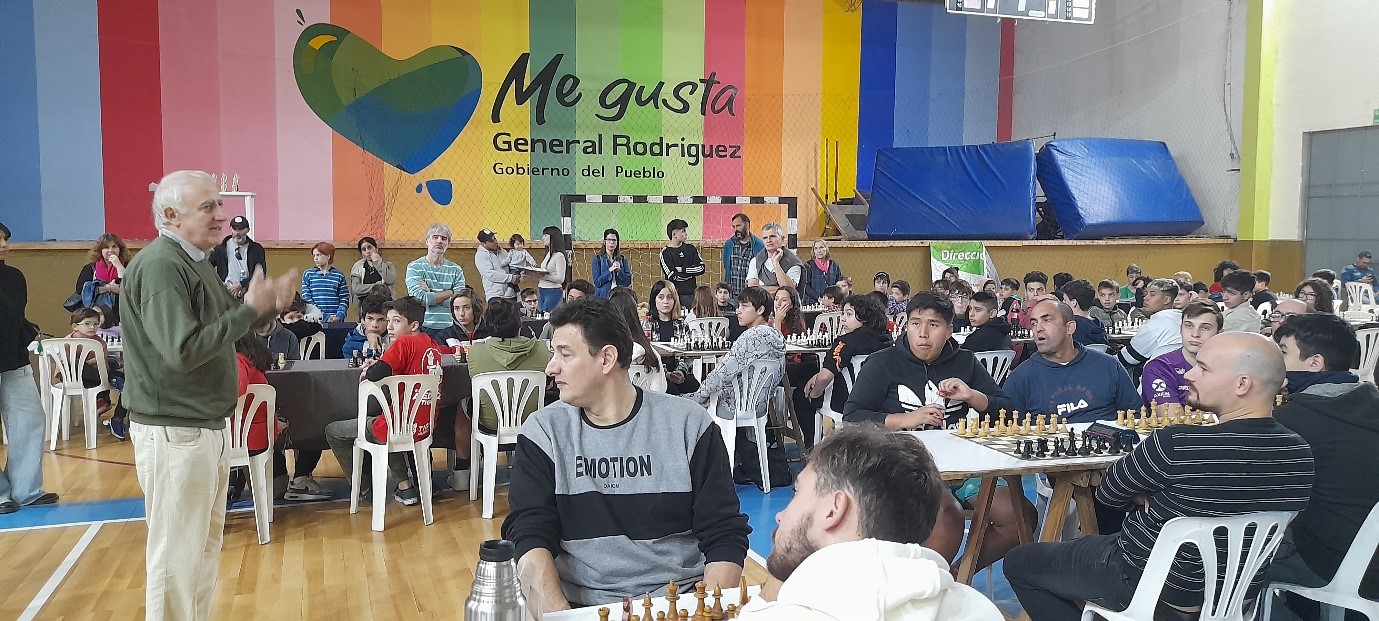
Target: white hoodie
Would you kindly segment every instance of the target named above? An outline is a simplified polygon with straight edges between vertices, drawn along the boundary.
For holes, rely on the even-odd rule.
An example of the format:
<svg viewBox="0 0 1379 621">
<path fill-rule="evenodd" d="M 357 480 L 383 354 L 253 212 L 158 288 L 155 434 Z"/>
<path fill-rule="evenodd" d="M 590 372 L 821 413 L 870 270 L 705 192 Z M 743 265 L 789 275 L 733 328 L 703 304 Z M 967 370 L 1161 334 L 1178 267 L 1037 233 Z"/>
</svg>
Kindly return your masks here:
<svg viewBox="0 0 1379 621">
<path fill-rule="evenodd" d="M 971 587 L 956 582 L 949 572 L 949 565 L 941 555 L 918 544 L 903 544 L 870 539 L 829 545 L 810 555 L 782 585 L 775 603 L 755 598 L 745 606 L 739 618 L 745 621 L 905 621 L 927 620 L 958 621 L 1001 621 L 1003 617 L 993 603 Z"/>
</svg>

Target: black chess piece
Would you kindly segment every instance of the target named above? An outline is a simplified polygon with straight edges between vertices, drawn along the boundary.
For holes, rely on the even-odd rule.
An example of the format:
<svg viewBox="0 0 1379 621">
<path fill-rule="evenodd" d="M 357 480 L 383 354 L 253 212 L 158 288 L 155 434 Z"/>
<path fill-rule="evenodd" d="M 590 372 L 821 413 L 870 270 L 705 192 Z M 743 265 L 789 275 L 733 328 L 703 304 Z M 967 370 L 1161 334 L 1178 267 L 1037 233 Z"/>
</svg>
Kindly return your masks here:
<svg viewBox="0 0 1379 621">
<path fill-rule="evenodd" d="M 1118 434 L 1112 438 L 1109 448 L 1109 454 L 1114 455 L 1122 454 L 1121 439 L 1119 434 Z"/>
<path fill-rule="evenodd" d="M 1066 455 L 1071 456 L 1076 455 L 1079 449 L 1075 432 L 1071 430 L 1068 433 L 1067 443 L 1065 451 Z"/>
<path fill-rule="evenodd" d="M 1050 456 L 1055 458 L 1063 456 L 1063 438 L 1055 438 Z"/>
<path fill-rule="evenodd" d="M 1044 457 L 1048 454 L 1049 444 L 1047 438 L 1039 438 L 1037 441 L 1037 449 L 1036 456 L 1040 457 Z"/>
<path fill-rule="evenodd" d="M 1023 452 L 1021 456 L 1027 459 L 1033 456 L 1033 448 L 1034 442 L 1028 439 L 1023 441 Z"/>
<path fill-rule="evenodd" d="M 468 364 L 467 354 L 467 350 L 462 347 L 459 351 L 459 362 L 462 364 Z"/>
</svg>

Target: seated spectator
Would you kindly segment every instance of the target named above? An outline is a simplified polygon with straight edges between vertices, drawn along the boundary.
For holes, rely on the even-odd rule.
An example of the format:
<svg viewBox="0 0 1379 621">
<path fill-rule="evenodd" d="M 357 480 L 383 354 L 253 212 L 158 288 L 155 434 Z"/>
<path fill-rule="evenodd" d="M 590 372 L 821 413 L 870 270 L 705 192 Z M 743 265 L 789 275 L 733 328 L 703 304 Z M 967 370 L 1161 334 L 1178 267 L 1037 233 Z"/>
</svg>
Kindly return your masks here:
<svg viewBox="0 0 1379 621">
<path fill-rule="evenodd" d="M 1252 296 L 1250 300 L 1251 306 L 1257 310 L 1263 303 L 1275 304 L 1277 301 L 1277 296 L 1269 289 L 1271 281 L 1271 273 L 1265 270 L 1257 270 L 1252 273 L 1255 283 Z"/>
<path fill-rule="evenodd" d="M 511 299 L 495 298 L 489 304 L 482 321 L 492 333 L 488 339 L 473 344 L 468 348 L 469 372 L 473 377 L 483 373 L 505 371 L 544 371 L 551 358 L 550 351 L 543 341 L 520 335 L 522 325 L 517 305 Z M 456 446 L 457 464 L 448 481 L 453 491 L 468 491 L 471 430 L 470 414 L 457 417 L 454 429 Z M 494 404 L 485 395 L 481 403 L 470 405 L 477 410 L 479 428 L 489 434 L 497 433 L 498 421 Z M 522 407 L 523 419 L 543 405 L 544 385 L 533 393 Z"/>
<path fill-rule="evenodd" d="M 1227 275 L 1221 281 L 1222 288 L 1221 295 L 1225 309 L 1222 313 L 1221 332 L 1260 332 L 1261 318 L 1250 302 L 1255 283 L 1252 273 L 1240 269 Z"/>
<path fill-rule="evenodd" d="M 439 332 L 436 337 L 437 343 L 445 353 L 451 353 L 461 346 L 467 346 L 474 341 L 489 336 L 489 327 L 483 324 L 485 305 L 478 293 L 468 287 L 459 289 L 449 301 L 453 324 Z"/>
<path fill-rule="evenodd" d="M 888 296 L 890 293 L 890 289 L 891 283 L 889 274 L 883 271 L 875 273 L 873 281 L 873 290 Z"/>
<path fill-rule="evenodd" d="M 1333 270 L 1327 268 L 1323 268 L 1315 271 L 1309 278 L 1319 278 L 1327 282 L 1329 285 L 1334 286 L 1338 278 L 1337 273 Z"/>
<path fill-rule="evenodd" d="M 88 253 L 88 262 L 78 275 L 73 296 L 78 300 L 79 308 L 91 308 L 99 304 L 110 310 L 110 323 L 114 325 L 119 323 L 119 319 L 121 284 L 125 269 L 131 258 L 131 254 L 127 246 L 119 236 L 112 233 L 106 233 L 98 237 L 94 245 Z M 69 306 L 68 310 L 76 310 Z"/>
<path fill-rule="evenodd" d="M 782 332 L 768 324 L 767 316 L 771 311 L 772 297 L 763 288 L 748 286 L 739 295 L 738 320 L 745 330 L 733 344 L 726 356 L 720 360 L 711 373 L 705 378 L 697 390 L 685 396 L 698 403 L 707 406 L 712 396 L 718 395 L 718 405 L 714 415 L 726 419 L 735 419 L 735 404 L 731 385 L 733 380 L 756 360 L 768 360 L 785 361 L 785 344 Z M 757 410 L 758 417 L 767 415 L 764 401 Z"/>
<path fill-rule="evenodd" d="M 823 312 L 840 312 L 842 302 L 845 298 L 840 289 L 836 285 L 827 287 L 819 294 L 817 303 L 823 307 Z"/>
<path fill-rule="evenodd" d="M 1127 284 L 1121 287 L 1119 294 L 1119 301 L 1124 302 L 1134 302 L 1138 297 L 1137 293 L 1138 289 L 1135 284 L 1136 279 L 1143 277 L 1142 270 L 1138 265 L 1132 263 L 1127 266 L 1125 274 Z"/>
<path fill-rule="evenodd" d="M 667 382 L 659 354 L 652 345 L 644 327 L 644 322 L 640 319 L 638 305 L 635 295 L 629 288 L 615 288 L 609 296 L 610 302 L 622 312 L 621 317 L 631 330 L 633 342 L 631 364 L 646 367 L 648 372 L 639 382 L 635 377 L 632 382 L 644 390 L 666 393 Z"/>
<path fill-rule="evenodd" d="M 1068 283 L 1073 281 L 1074 277 L 1068 272 L 1057 272 L 1052 278 L 1052 290 L 1057 291 L 1063 288 Z"/>
<path fill-rule="evenodd" d="M 1375 282 L 1374 270 L 1371 265 L 1372 255 L 1368 250 L 1358 253 L 1356 261 L 1344 267 L 1340 275 L 1343 292 L 1346 288 L 1346 284 L 1353 282 L 1358 282 L 1374 286 Z"/>
<path fill-rule="evenodd" d="M 1252 333 L 1225 333 L 1210 340 L 1199 353 L 1195 367 L 1186 375 L 1191 406 L 1218 414 L 1221 423 L 1211 426 L 1177 425 L 1158 430 L 1111 467 L 1096 492 L 1097 501 L 1131 510 L 1119 535 L 1088 535 L 1070 542 L 1026 544 L 1009 551 L 1003 570 L 1025 611 L 1033 620 L 1079 618 L 1084 600 L 1122 611 L 1130 602 L 1163 524 L 1175 517 L 1220 517 L 1260 511 L 1301 511 L 1306 507 L 1313 476 L 1313 456 L 1305 441 L 1272 418 L 1275 393 L 1284 380 L 1284 358 L 1270 341 Z M 1189 547 L 1180 549 L 1158 599 L 1182 610 L 1203 604 L 1203 570 L 1199 555 Z M 1250 600 L 1259 593 L 1265 576 L 1262 570 L 1251 581 Z"/>
<path fill-rule="evenodd" d="M 1038 353 L 1012 371 L 1003 386 L 1012 409 L 1026 414 L 1059 416 L 1073 423 L 1115 419 L 1115 411 L 1142 407 L 1141 399 L 1125 369 L 1112 356 L 1084 348 L 1073 339 L 1077 326 L 1071 308 L 1061 302 L 1047 300 L 1037 304 L 1030 311 L 1034 341 Z"/>
<path fill-rule="evenodd" d="M 1335 315 L 1315 313 L 1289 317 L 1274 334 L 1283 354 L 1287 377 L 1285 402 L 1273 410 L 1276 421 L 1300 435 L 1310 446 L 1316 463 L 1315 477 L 1307 506 L 1291 523 L 1268 571 L 1270 579 L 1314 588 L 1329 583 L 1372 507 L 1379 502 L 1379 480 L 1372 476 L 1379 468 L 1379 391 L 1374 384 L 1362 382 L 1349 369 L 1358 347 L 1353 327 Z M 1362 581 L 1361 594 L 1373 599 L 1379 584 L 1379 566 L 1372 562 Z M 1303 618 L 1322 618 L 1314 601 L 1291 597 L 1289 605 Z"/>
<path fill-rule="evenodd" d="M 515 543 L 520 575 L 537 577 L 530 585 L 540 596 L 528 605 L 547 613 L 576 606 L 617 603 L 624 597 L 663 594 L 671 581 L 684 592 L 691 591 L 695 582 L 703 580 L 709 590 L 737 586 L 745 559 L 750 529 L 733 486 L 726 450 L 718 427 L 702 409 L 689 402 L 634 387 L 627 374 L 632 351 L 630 331 L 609 301 L 594 296 L 559 306 L 552 314 L 554 355 L 547 368 L 560 392 L 560 401 L 540 409 L 526 420 L 517 442 L 509 501 L 511 509 L 502 526 L 502 537 Z"/>
<path fill-rule="evenodd" d="M 259 455 L 268 449 L 268 440 L 270 432 L 275 439 L 275 451 L 273 457 L 273 475 L 276 489 L 280 480 L 285 490 L 287 483 L 287 468 L 282 449 L 276 442 L 281 430 L 275 412 L 270 411 L 265 402 L 250 417 L 247 446 L 250 456 Z M 273 357 L 261 339 L 252 334 L 247 334 L 235 342 L 237 363 L 238 395 L 245 395 L 250 384 L 269 384 L 265 374 L 271 367 Z M 230 473 L 229 492 L 229 501 L 233 503 L 242 497 L 247 481 L 247 468 L 233 468 Z M 282 495 L 275 492 L 275 497 Z"/>
<path fill-rule="evenodd" d="M 1307 304 L 1301 300 L 1295 298 L 1280 300 L 1273 311 L 1268 317 L 1269 324 L 1261 332 L 1267 336 L 1271 336 L 1288 317 L 1303 314 L 1308 312 Z"/>
<path fill-rule="evenodd" d="M 101 312 L 94 308 L 79 308 L 71 313 L 71 331 L 65 338 L 82 338 L 95 340 L 100 343 L 100 353 L 91 353 L 84 362 L 81 377 L 83 387 L 90 388 L 101 385 L 101 380 L 96 356 L 100 355 L 105 359 L 107 368 L 107 378 L 111 387 L 117 391 L 123 390 L 125 376 L 121 358 L 112 355 L 107 351 L 105 341 L 100 338 L 97 332 L 100 327 Z M 123 441 L 127 436 L 127 411 L 121 401 L 116 403 L 112 417 L 104 423 L 114 437 Z M 108 404 L 112 401 L 110 391 L 102 391 L 97 397 L 99 403 Z M 58 376 L 56 368 L 53 375 Z"/>
<path fill-rule="evenodd" d="M 954 318 L 953 322 L 955 330 L 962 330 L 971 326 L 968 315 L 968 310 L 973 292 L 970 284 L 965 281 L 958 280 L 950 283 L 950 292 L 948 296 L 954 308 Z"/>
<path fill-rule="evenodd" d="M 1229 260 L 1223 260 L 1213 269 L 1213 282 L 1209 287 L 1209 292 L 1213 294 L 1219 294 L 1223 291 L 1224 287 L 1222 280 L 1225 276 L 1242 268 L 1236 262 Z"/>
<path fill-rule="evenodd" d="M 1169 279 L 1155 279 L 1144 287 L 1143 305 L 1139 309 L 1147 318 L 1127 345 L 1121 349 L 1118 355 L 1121 362 L 1130 367 L 1137 367 L 1150 360 L 1182 346 L 1180 334 L 1181 310 L 1173 308 L 1173 303 L 1179 294 L 1177 282 Z"/>
<path fill-rule="evenodd" d="M 708 286 L 701 285 L 696 287 L 694 294 L 694 303 L 691 309 L 692 314 L 699 318 L 712 318 L 720 316 L 716 299 Z"/>
<path fill-rule="evenodd" d="M 1321 279 L 1310 278 L 1301 282 L 1295 290 L 1294 297 L 1306 303 L 1310 312 L 1335 313 L 1335 298 L 1334 293 L 1330 286 Z"/>
<path fill-rule="evenodd" d="M 889 299 L 887 309 L 887 313 L 891 316 L 904 313 L 909 300 L 911 291 L 909 283 L 904 280 L 897 280 L 892 282 L 889 288 Z"/>
<path fill-rule="evenodd" d="M 982 291 L 973 294 L 968 309 L 969 323 L 974 329 L 963 342 L 962 348 L 975 352 L 1014 350 L 1010 335 L 1013 327 L 999 314 L 997 297 L 988 292 Z"/>
<path fill-rule="evenodd" d="M 821 398 L 827 387 L 831 385 L 833 389 L 830 407 L 834 412 L 843 413 L 848 397 L 848 390 L 845 382 L 838 380 L 844 369 L 850 366 L 854 357 L 860 355 L 869 355 L 891 346 L 891 336 L 886 328 L 887 316 L 876 302 L 868 296 L 853 296 L 844 303 L 840 322 L 841 334 L 837 335 L 821 369 L 805 383 L 804 390 L 807 397 L 813 399 Z"/>
<path fill-rule="evenodd" d="M 392 344 L 385 351 L 381 358 L 366 362 L 360 381 L 378 381 L 394 375 L 441 374 L 442 353 L 432 338 L 420 330 L 427 308 L 417 299 L 409 295 L 384 304 Z M 354 418 L 328 423 L 325 428 L 326 438 L 347 480 L 353 475 L 352 448 L 358 433 L 358 422 Z M 411 506 L 420 503 L 420 496 L 415 485 L 409 480 L 407 462 L 403 453 L 392 453 L 388 459 L 392 479 L 399 481 L 394 490 L 394 499 L 404 505 Z M 382 415 L 382 404 L 372 399 L 369 404 L 369 416 L 365 426 L 366 441 L 382 445 L 386 441 L 388 430 L 387 422 Z M 432 412 L 428 403 L 417 408 L 414 439 L 421 440 L 432 433 Z M 369 486 L 370 477 L 363 477 L 364 485 Z M 367 469 L 367 463 L 359 466 Z"/>
<path fill-rule="evenodd" d="M 535 317 L 541 314 L 539 310 L 539 297 L 535 288 L 528 287 L 522 289 L 519 293 L 519 297 L 522 313 L 524 317 Z"/>
<path fill-rule="evenodd" d="M 814 439 L 815 418 L 821 404 L 818 399 L 808 397 L 804 389 L 806 382 L 820 371 L 820 362 L 817 355 L 796 353 L 785 356 L 785 372 L 789 380 L 790 392 L 796 419 L 800 426 L 805 443 L 805 448 L 812 447 Z M 781 287 L 772 293 L 773 307 L 769 321 L 771 326 L 787 337 L 793 334 L 804 334 L 807 328 L 800 307 L 800 297 L 793 288 Z"/>
<path fill-rule="evenodd" d="M 1083 280 L 1075 280 L 1067 283 L 1057 290 L 1059 299 L 1071 308 L 1077 328 L 1073 335 L 1075 342 L 1084 346 L 1092 344 L 1107 345 L 1106 333 L 1103 324 L 1090 316 L 1089 311 L 1097 306 L 1097 299 L 1089 281 Z"/>
<path fill-rule="evenodd" d="M 1187 304 L 1196 299 L 1197 295 L 1190 280 L 1175 277 L 1174 281 L 1177 285 L 1178 289 L 1178 293 L 1173 302 L 1173 308 L 1179 310 L 1185 308 Z"/>
<path fill-rule="evenodd" d="M 968 415 L 969 408 L 981 413 L 993 413 L 1010 405 L 1005 395 L 971 352 L 959 349 L 952 339 L 952 304 L 948 299 L 931 292 L 920 292 L 909 301 L 904 341 L 873 354 L 864 366 L 845 405 L 844 418 L 847 422 L 876 422 L 892 429 L 947 428 Z"/>
<path fill-rule="evenodd" d="M 1006 278 L 1001 280 L 996 294 L 999 304 L 998 317 L 1012 323 L 1020 311 L 1022 301 L 1019 295 L 1021 287 L 1020 282 L 1012 278 Z"/>
<path fill-rule="evenodd" d="M 327 242 L 321 242 L 312 247 L 313 269 L 305 270 L 302 275 L 301 290 L 303 301 L 320 309 L 325 323 L 343 322 L 350 303 L 350 292 L 347 276 L 332 265 L 336 247 Z"/>
<path fill-rule="evenodd" d="M 290 328 L 276 320 L 270 315 L 257 320 L 251 328 L 251 333 L 259 337 L 264 344 L 269 350 L 273 359 L 301 360 L 300 341 Z M 303 321 L 299 323 L 313 323 Z"/>
<path fill-rule="evenodd" d="M 776 516 L 778 525 L 767 565 L 769 576 L 761 596 L 750 600 L 738 618 L 751 621 L 816 621 L 857 619 L 859 609 L 884 610 L 886 619 L 941 619 L 945 621 L 996 621 L 1002 616 L 994 605 L 974 589 L 954 581 L 946 558 L 926 546 L 936 523 L 944 517 L 944 507 L 951 502 L 933 460 L 921 442 L 909 435 L 887 433 L 875 427 L 863 425 L 839 430 L 810 452 L 790 504 Z"/>
<path fill-rule="evenodd" d="M 305 320 L 306 304 L 298 297 L 295 301 L 279 313 L 279 322 L 296 336 L 299 340 L 307 338 L 323 331 L 322 327 L 319 322 Z"/>
<path fill-rule="evenodd" d="M 726 282 L 719 282 L 714 291 L 714 295 L 717 312 L 717 316 L 729 317 L 735 315 L 736 311 L 736 306 L 732 300 L 732 291 Z"/>
<path fill-rule="evenodd" d="M 650 309 L 648 320 L 651 327 L 651 340 L 657 342 L 670 342 L 676 335 L 686 331 L 685 320 L 694 317 L 681 318 L 682 313 L 675 287 L 672 283 L 662 280 L 653 284 L 650 291 Z M 671 356 L 665 359 L 663 368 L 668 382 L 667 393 L 674 395 L 691 394 L 699 388 L 699 383 L 692 373 L 692 364 L 688 358 Z"/>
<path fill-rule="evenodd" d="M 945 279 L 939 279 L 932 282 L 930 291 L 937 293 L 946 297 L 951 291 L 950 282 Z"/>
<path fill-rule="evenodd" d="M 366 359 L 379 357 L 386 347 L 387 323 L 386 313 L 383 307 L 391 298 L 385 296 L 371 295 L 361 299 L 360 310 L 360 323 L 346 336 L 342 349 L 342 358 L 350 359 L 356 354 Z"/>
<path fill-rule="evenodd" d="M 1100 321 L 1105 328 L 1110 328 L 1127 321 L 1127 315 L 1117 304 L 1120 286 L 1113 280 L 1107 279 L 1099 282 L 1097 286 L 1097 296 L 1098 304 L 1089 310 L 1089 316 Z"/>
<path fill-rule="evenodd" d="M 1199 301 L 1188 305 L 1182 312 L 1180 335 L 1183 346 L 1146 362 L 1142 375 L 1140 392 L 1144 403 L 1170 407 L 1170 412 L 1177 410 L 1187 403 L 1188 390 L 1184 377 L 1195 363 L 1196 355 L 1208 340 L 1220 332 L 1223 320 L 1221 312 L 1210 302 Z M 1224 294 L 1229 296 L 1230 287 L 1228 282 Z"/>
</svg>

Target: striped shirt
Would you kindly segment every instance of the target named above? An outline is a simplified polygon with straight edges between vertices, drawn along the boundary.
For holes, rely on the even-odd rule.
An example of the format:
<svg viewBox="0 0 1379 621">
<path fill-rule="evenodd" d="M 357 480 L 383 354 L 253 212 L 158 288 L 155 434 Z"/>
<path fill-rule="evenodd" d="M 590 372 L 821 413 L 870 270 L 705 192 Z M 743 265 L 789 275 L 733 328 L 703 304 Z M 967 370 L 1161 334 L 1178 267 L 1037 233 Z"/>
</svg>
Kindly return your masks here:
<svg viewBox="0 0 1379 621">
<path fill-rule="evenodd" d="M 324 319 L 328 319 L 333 316 L 344 320 L 350 300 L 347 277 L 339 270 L 331 266 L 328 271 L 323 272 L 314 267 L 303 272 L 301 281 L 302 299 L 307 303 L 317 306 L 321 311 Z"/>
<path fill-rule="evenodd" d="M 1263 511 L 1299 512 L 1306 507 L 1312 485 L 1314 465 L 1311 449 L 1301 437 L 1271 418 L 1237 419 L 1210 427 L 1172 426 L 1155 432 L 1123 459 L 1111 467 L 1096 494 L 1097 500 L 1114 507 L 1137 507 L 1129 513 L 1119 537 L 1119 546 L 1127 565 L 1136 569 L 1133 580 L 1138 581 L 1163 524 L 1175 517 L 1223 517 Z M 1180 607 L 1200 606 L 1203 596 L 1203 572 L 1199 555 L 1189 547 L 1179 550 L 1161 595 L 1162 599 Z M 1132 500 L 1139 495 L 1148 497 L 1148 509 L 1138 508 Z M 1252 594 L 1262 586 L 1264 577 L 1262 570 L 1252 581 Z"/>
<path fill-rule="evenodd" d="M 424 256 L 409 263 L 406 269 L 405 281 L 408 293 L 426 305 L 423 327 L 440 330 L 454 325 L 453 318 L 446 303 L 437 303 L 437 291 L 458 291 L 466 286 L 462 268 L 454 262 L 443 259 L 441 266 L 433 266 Z M 430 290 L 424 290 L 420 287 L 424 282 Z"/>
</svg>

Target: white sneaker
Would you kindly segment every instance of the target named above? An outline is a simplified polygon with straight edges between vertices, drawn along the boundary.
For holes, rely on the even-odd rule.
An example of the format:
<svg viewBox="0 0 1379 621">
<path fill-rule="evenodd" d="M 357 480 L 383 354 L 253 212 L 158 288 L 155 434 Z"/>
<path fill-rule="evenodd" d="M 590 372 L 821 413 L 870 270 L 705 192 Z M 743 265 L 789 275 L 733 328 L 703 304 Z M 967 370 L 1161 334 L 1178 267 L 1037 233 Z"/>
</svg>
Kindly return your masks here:
<svg viewBox="0 0 1379 621">
<path fill-rule="evenodd" d="M 470 471 L 467 469 L 462 470 L 454 470 L 447 479 L 447 482 L 453 491 L 458 492 L 465 492 L 469 490 Z"/>
</svg>

